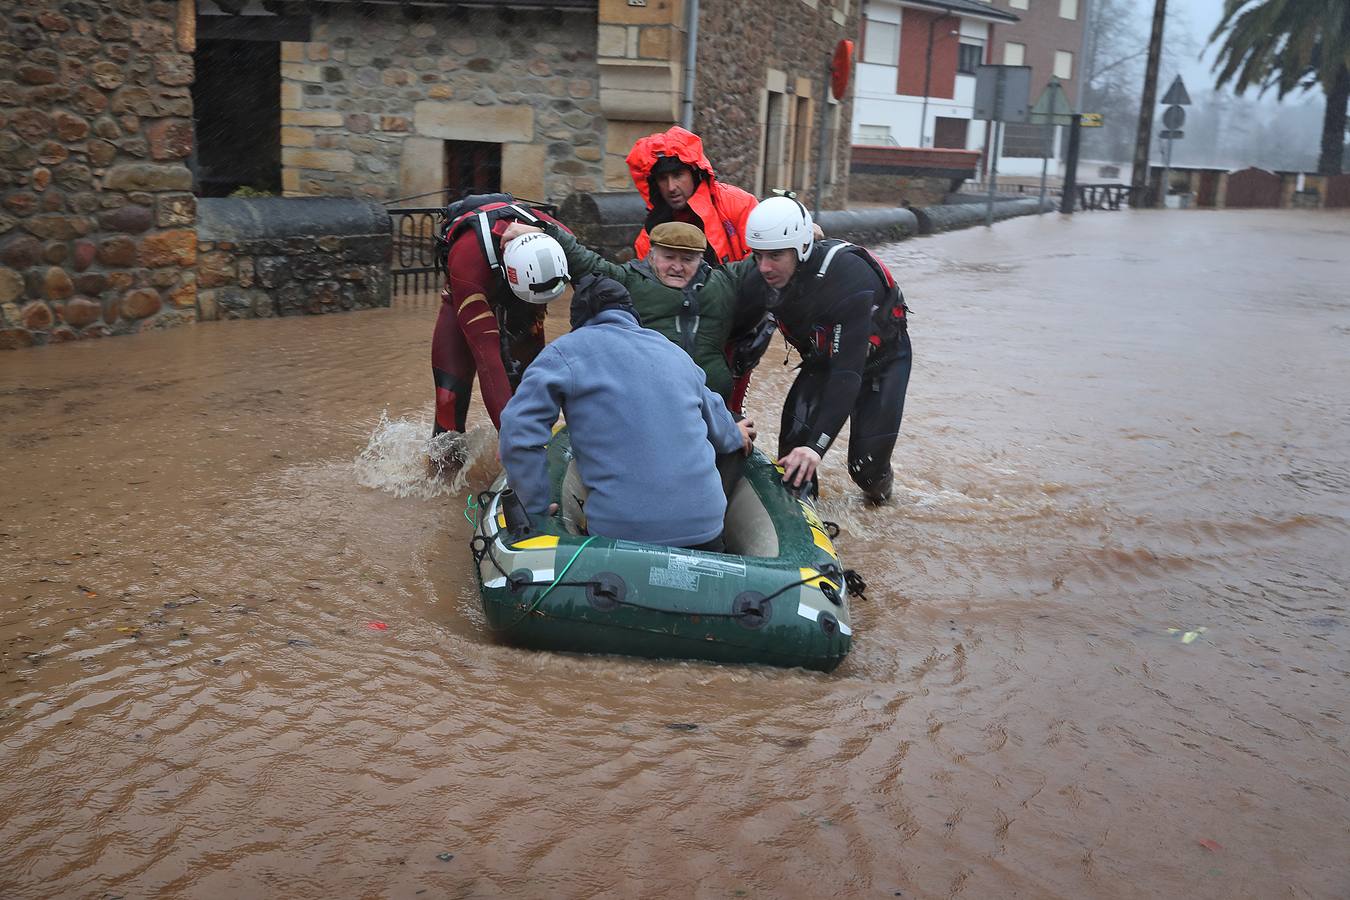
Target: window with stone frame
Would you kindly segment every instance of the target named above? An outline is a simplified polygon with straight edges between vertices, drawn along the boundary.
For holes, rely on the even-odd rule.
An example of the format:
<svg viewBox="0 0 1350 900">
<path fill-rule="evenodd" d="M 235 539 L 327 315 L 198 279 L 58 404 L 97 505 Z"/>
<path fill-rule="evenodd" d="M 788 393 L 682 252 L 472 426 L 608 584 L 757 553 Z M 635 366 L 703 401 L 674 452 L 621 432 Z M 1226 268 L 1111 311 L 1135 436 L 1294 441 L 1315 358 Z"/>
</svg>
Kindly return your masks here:
<svg viewBox="0 0 1350 900">
<path fill-rule="evenodd" d="M 194 143 L 189 165 L 193 172 L 195 193 L 203 197 L 224 197 L 242 188 L 266 194 L 280 194 L 282 187 L 280 42 L 248 36 L 244 39 L 199 38 L 193 57 L 195 76 L 192 86 Z"/>
<path fill-rule="evenodd" d="M 811 112 L 812 103 L 809 97 L 799 96 L 795 98 L 795 112 L 793 132 L 792 161 L 792 189 L 803 193 L 807 188 L 811 178 L 810 164 L 810 150 L 812 145 L 813 119 Z"/>
<path fill-rule="evenodd" d="M 766 90 L 767 98 L 765 121 L 762 126 L 761 140 L 762 184 L 759 194 L 764 196 L 775 189 L 789 188 L 786 182 L 791 175 L 787 165 L 790 143 L 788 139 L 788 96 L 780 91 Z"/>
<path fill-rule="evenodd" d="M 501 191 L 501 144 L 475 141 L 444 141 L 445 176 L 444 180 L 446 195 L 452 199 L 473 193 L 488 193 Z"/>
</svg>

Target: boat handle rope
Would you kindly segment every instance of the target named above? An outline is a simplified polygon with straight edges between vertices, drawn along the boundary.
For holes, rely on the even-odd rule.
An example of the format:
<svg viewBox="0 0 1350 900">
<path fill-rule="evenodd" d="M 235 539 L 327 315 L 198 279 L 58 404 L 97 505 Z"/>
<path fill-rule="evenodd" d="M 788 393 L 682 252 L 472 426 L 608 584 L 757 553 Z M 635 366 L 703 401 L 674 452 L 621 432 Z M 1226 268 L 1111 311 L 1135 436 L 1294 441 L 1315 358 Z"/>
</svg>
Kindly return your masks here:
<svg viewBox="0 0 1350 900">
<path fill-rule="evenodd" d="M 571 558 L 545 590 L 541 592 L 524 612 L 507 626 L 493 630 L 504 632 L 511 630 L 536 611 L 541 603 L 555 587 L 562 583 L 562 578 L 579 557 L 581 553 L 597 536 L 592 535 L 588 537 L 577 549 Z"/>
</svg>

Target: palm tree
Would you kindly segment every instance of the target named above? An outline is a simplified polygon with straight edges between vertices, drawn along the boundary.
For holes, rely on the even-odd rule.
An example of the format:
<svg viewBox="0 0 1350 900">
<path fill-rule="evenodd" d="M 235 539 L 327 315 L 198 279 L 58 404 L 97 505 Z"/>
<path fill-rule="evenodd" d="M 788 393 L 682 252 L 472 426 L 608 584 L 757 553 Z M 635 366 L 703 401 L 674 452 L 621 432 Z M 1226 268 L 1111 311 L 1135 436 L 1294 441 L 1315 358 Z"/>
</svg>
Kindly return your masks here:
<svg viewBox="0 0 1350 900">
<path fill-rule="evenodd" d="M 1210 38 L 1210 44 L 1223 40 L 1214 68 L 1218 71 L 1217 88 L 1231 82 L 1239 95 L 1252 86 L 1262 92 L 1274 87 L 1280 98 L 1297 89 L 1308 90 L 1319 84 L 1327 96 L 1318 167 L 1319 174 L 1338 174 L 1342 172 L 1348 101 L 1350 97 L 1350 0 L 1225 0 L 1224 14 Z"/>
</svg>

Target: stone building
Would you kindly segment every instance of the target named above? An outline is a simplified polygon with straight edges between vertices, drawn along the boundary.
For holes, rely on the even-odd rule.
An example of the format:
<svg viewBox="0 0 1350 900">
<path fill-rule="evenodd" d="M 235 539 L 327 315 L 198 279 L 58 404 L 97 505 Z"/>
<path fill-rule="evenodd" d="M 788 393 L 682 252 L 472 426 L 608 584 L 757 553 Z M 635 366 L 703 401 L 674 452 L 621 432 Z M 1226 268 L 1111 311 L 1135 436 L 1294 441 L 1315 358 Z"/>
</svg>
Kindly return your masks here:
<svg viewBox="0 0 1350 900">
<path fill-rule="evenodd" d="M 0 234 L 0 345 L 15 346 L 131 331 L 226 315 L 212 298 L 228 265 L 199 270 L 198 252 L 231 253 L 215 236 L 198 247 L 197 198 L 249 194 L 362 199 L 388 204 L 434 206 L 467 190 L 509 190 L 524 198 L 557 202 L 576 191 L 632 190 L 624 159 L 635 138 L 689 118 L 723 179 L 758 193 L 785 187 L 813 196 L 822 110 L 828 130 L 825 204 L 842 205 L 847 198 L 850 110 L 827 96 L 827 63 L 836 41 L 856 35 L 859 10 L 855 0 L 411 0 L 77 0 L 29 4 L 0 0 Z M 269 314 L 255 301 L 227 314 Z"/>
<path fill-rule="evenodd" d="M 759 193 L 777 187 L 809 191 L 813 182 L 820 104 L 826 97 L 824 71 L 835 43 L 857 29 L 853 0 L 703 0 L 660 0 L 636 5 L 623 0 L 556 0 L 544 3 L 475 2 L 431 3 L 394 8 L 334 2 L 314 7 L 307 40 L 279 42 L 280 184 L 287 195 L 358 194 L 384 200 L 447 191 L 503 189 L 527 198 L 556 201 L 575 191 L 628 190 L 632 184 L 623 158 L 637 138 L 680 121 L 685 114 L 689 13 L 698 12 L 692 119 L 722 177 Z M 827 122 L 832 134 L 829 200 L 842 204 L 846 194 L 847 107 L 831 101 Z M 267 17 L 257 17 L 257 27 L 267 29 Z"/>
<path fill-rule="evenodd" d="M 179 32 L 179 6 L 163 0 L 18 4 L 7 0 L 0 22 L 0 284 L 0 348 L 175 324 L 196 319 L 196 208 L 192 173 L 185 162 L 192 152 L 192 61 L 190 37 Z"/>
</svg>

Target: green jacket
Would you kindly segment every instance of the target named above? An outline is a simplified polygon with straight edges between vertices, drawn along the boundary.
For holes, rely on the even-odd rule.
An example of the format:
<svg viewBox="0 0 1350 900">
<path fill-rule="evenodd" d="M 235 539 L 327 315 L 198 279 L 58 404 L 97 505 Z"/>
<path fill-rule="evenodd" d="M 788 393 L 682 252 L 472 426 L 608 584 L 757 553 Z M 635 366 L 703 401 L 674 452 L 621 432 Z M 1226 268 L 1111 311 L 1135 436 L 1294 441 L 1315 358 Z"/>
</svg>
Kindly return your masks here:
<svg viewBox="0 0 1350 900">
<path fill-rule="evenodd" d="M 544 220 L 540 225 L 559 242 L 566 254 L 571 278 L 575 280 L 587 274 L 596 273 L 616 280 L 628 289 L 643 326 L 658 332 L 685 350 L 705 372 L 707 386 L 728 401 L 732 388 L 732 376 L 725 357 L 725 348 L 731 333 L 736 304 L 736 292 L 742 274 L 733 275 L 723 268 L 711 269 L 704 263 L 684 290 L 662 285 L 645 260 L 635 260 L 622 265 L 612 263 L 579 243 L 571 234 Z"/>
</svg>

